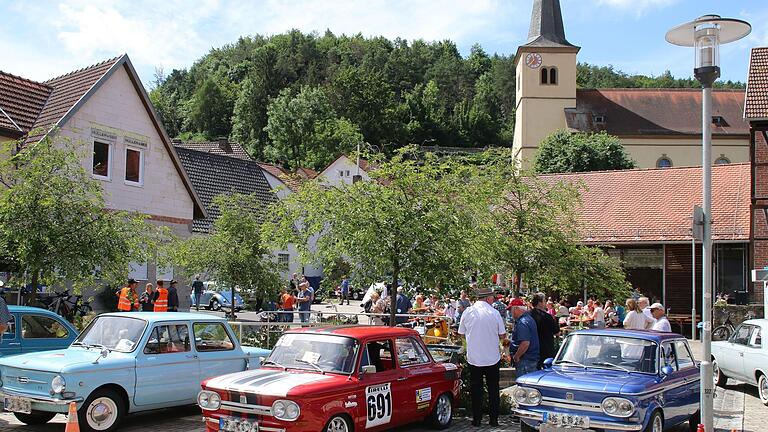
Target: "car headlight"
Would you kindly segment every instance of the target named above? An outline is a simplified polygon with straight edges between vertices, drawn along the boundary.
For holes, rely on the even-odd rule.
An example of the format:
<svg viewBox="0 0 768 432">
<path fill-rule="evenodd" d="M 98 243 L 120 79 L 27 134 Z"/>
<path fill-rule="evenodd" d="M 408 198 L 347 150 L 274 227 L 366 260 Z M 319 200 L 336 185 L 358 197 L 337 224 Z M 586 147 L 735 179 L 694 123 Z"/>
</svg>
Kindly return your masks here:
<svg viewBox="0 0 768 432">
<path fill-rule="evenodd" d="M 58 375 L 53 378 L 51 385 L 51 390 L 53 394 L 59 394 L 63 392 L 66 388 L 66 382 L 65 380 L 62 376 Z"/>
<path fill-rule="evenodd" d="M 632 401 L 623 398 L 613 397 L 606 397 L 603 401 L 601 405 L 604 412 L 608 415 L 616 417 L 630 417 L 634 413 L 635 407 Z"/>
<path fill-rule="evenodd" d="M 197 399 L 198 404 L 202 409 L 207 410 L 213 411 L 218 410 L 221 404 L 221 399 L 218 393 L 211 391 L 204 390 L 199 393 Z"/>
<path fill-rule="evenodd" d="M 515 402 L 519 405 L 530 406 L 537 406 L 541 403 L 542 399 L 541 393 L 535 389 L 517 386 L 512 390 L 512 397 Z"/>
<path fill-rule="evenodd" d="M 284 400 L 278 400 L 273 403 L 272 408 L 272 413 L 274 417 L 280 420 L 289 421 L 293 421 L 297 419 L 300 414 L 300 410 L 298 404 L 292 401 Z"/>
</svg>

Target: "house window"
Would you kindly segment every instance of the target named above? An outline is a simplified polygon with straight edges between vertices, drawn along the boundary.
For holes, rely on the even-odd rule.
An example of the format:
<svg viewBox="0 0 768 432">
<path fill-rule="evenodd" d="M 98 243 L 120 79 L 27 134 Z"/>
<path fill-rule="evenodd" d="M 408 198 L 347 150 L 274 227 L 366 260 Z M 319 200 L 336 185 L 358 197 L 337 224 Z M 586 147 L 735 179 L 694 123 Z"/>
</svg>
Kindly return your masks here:
<svg viewBox="0 0 768 432">
<path fill-rule="evenodd" d="M 350 176 L 350 171 L 348 170 L 345 171 L 345 176 L 348 177 Z"/>
<path fill-rule="evenodd" d="M 549 71 L 549 84 L 556 85 L 557 83 L 557 70 L 555 67 L 551 67 Z"/>
<path fill-rule="evenodd" d="M 656 167 L 659 168 L 668 168 L 673 166 L 673 164 L 670 158 L 665 155 L 667 154 L 663 154 L 662 157 L 657 160 Z"/>
<path fill-rule="evenodd" d="M 605 122 L 605 116 L 601 115 L 594 115 L 593 118 L 593 123 L 600 124 L 604 124 Z"/>
<path fill-rule="evenodd" d="M 287 271 L 289 270 L 289 262 L 290 258 L 289 254 L 285 253 L 279 253 L 277 257 L 277 263 L 280 270 Z"/>
<path fill-rule="evenodd" d="M 542 68 L 541 71 L 541 84 L 545 84 L 544 85 L 548 84 L 548 77 L 549 77 L 547 68 Z"/>
<path fill-rule="evenodd" d="M 728 127 L 729 125 L 726 120 L 722 116 L 716 115 L 717 116 L 712 116 L 712 124 L 718 127 Z"/>
<path fill-rule="evenodd" d="M 125 182 L 141 185 L 143 182 L 143 151 L 131 148 L 126 148 Z"/>
<path fill-rule="evenodd" d="M 731 162 L 726 156 L 722 154 L 714 161 L 715 165 L 730 164 Z"/>
<path fill-rule="evenodd" d="M 338 173 L 339 177 L 343 177 L 344 175 L 344 171 L 342 170 L 338 170 Z"/>
<path fill-rule="evenodd" d="M 94 141 L 93 150 L 93 155 L 92 172 L 94 176 L 106 179 L 110 179 L 110 170 L 112 154 L 110 144 L 96 141 Z"/>
</svg>

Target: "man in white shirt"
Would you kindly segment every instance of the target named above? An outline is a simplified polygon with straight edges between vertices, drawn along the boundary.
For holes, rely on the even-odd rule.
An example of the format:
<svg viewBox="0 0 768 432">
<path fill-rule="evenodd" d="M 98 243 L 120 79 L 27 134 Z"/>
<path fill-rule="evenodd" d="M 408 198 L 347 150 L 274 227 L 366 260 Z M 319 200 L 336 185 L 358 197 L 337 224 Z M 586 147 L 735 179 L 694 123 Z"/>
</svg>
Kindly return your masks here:
<svg viewBox="0 0 768 432">
<path fill-rule="evenodd" d="M 663 305 L 659 303 L 655 303 L 649 307 L 656 321 L 653 325 L 652 330 L 663 332 L 672 332 L 670 323 L 665 315 L 665 309 Z"/>
<path fill-rule="evenodd" d="M 498 419 L 500 402 L 499 371 L 501 355 L 499 343 L 507 338 L 505 325 L 498 311 L 491 306 L 495 300 L 495 294 L 493 288 L 479 288 L 477 292 L 477 301 L 470 307 L 465 310 L 460 321 L 459 333 L 466 338 L 467 345 L 467 358 L 470 370 L 473 420 L 472 425 L 480 426 L 482 415 L 483 378 L 487 387 L 489 398 L 489 413 L 491 426 L 498 426 Z"/>
<path fill-rule="evenodd" d="M 638 300 L 638 305 L 643 312 L 644 315 L 650 319 L 646 321 L 646 329 L 651 329 L 655 320 L 649 306 L 650 302 L 648 297 L 640 297 Z"/>
</svg>

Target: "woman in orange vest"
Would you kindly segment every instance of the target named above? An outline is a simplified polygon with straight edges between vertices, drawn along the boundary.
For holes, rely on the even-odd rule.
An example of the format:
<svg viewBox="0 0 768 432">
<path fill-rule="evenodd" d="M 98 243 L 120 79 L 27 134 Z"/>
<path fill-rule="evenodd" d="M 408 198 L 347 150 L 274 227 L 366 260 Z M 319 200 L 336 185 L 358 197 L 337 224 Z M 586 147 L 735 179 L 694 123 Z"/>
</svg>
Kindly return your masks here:
<svg viewBox="0 0 768 432">
<path fill-rule="evenodd" d="M 136 289 L 138 282 L 132 278 L 127 281 L 127 286 L 122 288 L 119 292 L 118 311 L 127 311 L 138 310 L 139 306 L 139 301 L 138 296 Z"/>
<path fill-rule="evenodd" d="M 154 312 L 168 312 L 168 290 L 164 288 L 164 282 L 160 279 L 156 284 L 157 288 L 155 292 L 154 299 Z"/>
</svg>

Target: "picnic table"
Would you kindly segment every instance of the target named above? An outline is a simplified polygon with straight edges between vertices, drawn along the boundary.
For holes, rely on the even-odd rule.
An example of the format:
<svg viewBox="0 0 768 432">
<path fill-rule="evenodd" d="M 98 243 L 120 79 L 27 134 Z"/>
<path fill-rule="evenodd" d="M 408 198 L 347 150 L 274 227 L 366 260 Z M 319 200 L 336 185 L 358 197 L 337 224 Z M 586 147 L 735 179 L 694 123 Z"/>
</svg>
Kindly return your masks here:
<svg viewBox="0 0 768 432">
<path fill-rule="evenodd" d="M 692 318 L 691 314 L 673 314 L 669 313 L 671 314 L 667 314 L 667 319 L 671 322 L 679 325 L 681 334 L 683 333 L 684 327 L 686 324 L 690 326 L 692 322 Z M 698 323 L 701 319 L 700 315 L 696 315 L 696 322 Z"/>
</svg>

